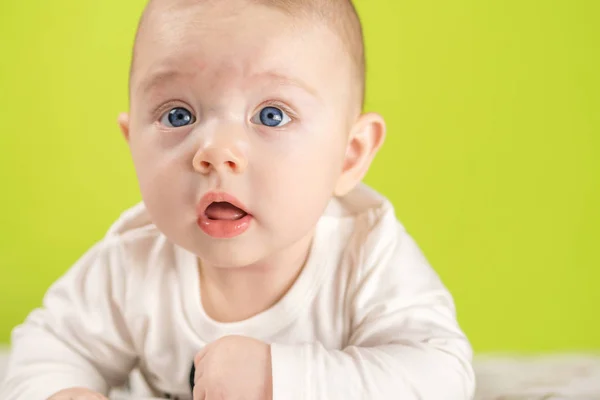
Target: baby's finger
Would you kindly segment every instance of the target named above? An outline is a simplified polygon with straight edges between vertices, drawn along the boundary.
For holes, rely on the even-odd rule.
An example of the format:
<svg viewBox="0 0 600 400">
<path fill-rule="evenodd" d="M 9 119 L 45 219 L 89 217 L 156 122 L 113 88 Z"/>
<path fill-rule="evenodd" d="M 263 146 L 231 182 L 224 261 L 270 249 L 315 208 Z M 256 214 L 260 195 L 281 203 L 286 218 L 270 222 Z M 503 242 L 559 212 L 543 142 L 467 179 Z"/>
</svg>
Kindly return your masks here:
<svg viewBox="0 0 600 400">
<path fill-rule="evenodd" d="M 197 385 L 198 379 L 199 381 L 202 377 L 204 373 L 204 368 L 203 370 L 202 365 L 200 365 L 200 368 L 196 368 L 194 376 L 194 386 Z"/>
<path fill-rule="evenodd" d="M 195 383 L 194 389 L 193 392 L 193 400 L 206 400 L 206 393 L 202 378 L 199 378 Z"/>
<path fill-rule="evenodd" d="M 208 352 L 209 348 L 209 346 L 205 346 L 204 348 L 197 353 L 196 354 L 194 358 L 194 363 L 196 367 L 197 370 L 198 368 L 198 366 L 204 358 Z"/>
<path fill-rule="evenodd" d="M 201 358 L 197 361 L 195 361 L 193 368 L 194 371 L 193 384 L 195 386 L 198 379 L 199 379 L 203 376 L 204 372 L 204 363 L 202 358 Z"/>
</svg>

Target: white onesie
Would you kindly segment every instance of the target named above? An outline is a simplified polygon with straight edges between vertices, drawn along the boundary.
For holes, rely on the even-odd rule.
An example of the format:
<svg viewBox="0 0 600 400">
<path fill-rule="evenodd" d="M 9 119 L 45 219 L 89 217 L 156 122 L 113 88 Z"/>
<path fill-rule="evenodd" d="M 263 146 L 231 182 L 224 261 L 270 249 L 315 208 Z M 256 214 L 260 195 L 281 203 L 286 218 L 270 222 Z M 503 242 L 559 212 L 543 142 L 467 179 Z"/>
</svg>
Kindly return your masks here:
<svg viewBox="0 0 600 400">
<path fill-rule="evenodd" d="M 32 312 L 24 323 L 13 330 L 10 365 L 0 391 L 1 400 L 42 400 L 62 389 L 82 386 L 106 394 L 110 388 L 124 384 L 134 367 L 143 375 L 153 397 L 191 399 L 189 376 L 194 355 L 205 345 L 225 335 L 238 334 L 253 337 L 272 344 L 273 400 L 399 399 L 406 400 L 467 400 L 473 397 L 475 382 L 471 364 L 472 350 L 456 319 L 453 299 L 416 244 L 397 219 L 391 203 L 364 184 L 346 196 L 332 200 L 318 224 L 309 259 L 293 287 L 275 306 L 247 320 L 234 323 L 219 323 L 208 317 L 202 309 L 195 255 L 171 243 L 151 222 L 142 203 L 123 213 L 101 241 L 87 252 L 46 294 L 43 307 Z"/>
</svg>

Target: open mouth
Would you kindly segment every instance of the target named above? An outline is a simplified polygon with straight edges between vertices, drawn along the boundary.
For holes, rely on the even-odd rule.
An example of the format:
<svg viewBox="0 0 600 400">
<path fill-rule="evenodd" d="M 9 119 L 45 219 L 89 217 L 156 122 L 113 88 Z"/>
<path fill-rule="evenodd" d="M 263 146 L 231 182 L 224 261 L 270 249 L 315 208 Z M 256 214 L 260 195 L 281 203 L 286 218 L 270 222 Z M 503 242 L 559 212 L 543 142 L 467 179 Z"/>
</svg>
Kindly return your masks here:
<svg viewBox="0 0 600 400">
<path fill-rule="evenodd" d="M 246 209 L 242 202 L 238 201 L 234 196 L 221 192 L 209 192 L 204 195 L 196 207 L 197 225 L 208 235 L 215 238 L 226 239 L 233 238 L 241 235 L 248 230 L 254 218 Z"/>
<path fill-rule="evenodd" d="M 220 202 L 215 201 L 209 204 L 204 213 L 209 220 L 220 221 L 218 220 L 227 221 L 234 221 L 239 220 L 243 218 L 248 215 L 248 213 L 234 205 L 226 201 Z"/>
</svg>

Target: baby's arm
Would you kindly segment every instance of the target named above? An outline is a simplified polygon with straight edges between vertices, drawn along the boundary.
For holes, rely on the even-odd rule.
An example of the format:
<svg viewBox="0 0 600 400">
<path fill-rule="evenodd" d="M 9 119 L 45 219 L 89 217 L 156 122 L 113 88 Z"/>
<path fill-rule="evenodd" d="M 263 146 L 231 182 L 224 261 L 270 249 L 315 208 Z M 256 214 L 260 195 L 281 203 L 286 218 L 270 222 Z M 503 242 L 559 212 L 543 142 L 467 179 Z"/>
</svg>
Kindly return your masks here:
<svg viewBox="0 0 600 400">
<path fill-rule="evenodd" d="M 49 290 L 44 299 L 44 306 L 32 312 L 23 324 L 13 330 L 11 353 L 6 377 L 0 388 L 0 400 L 14 400 L 48 399 L 52 395 L 64 389 L 78 387 L 105 394 L 110 387 L 122 384 L 135 364 L 136 359 L 123 317 L 127 281 L 119 244 L 105 240 L 92 248 L 59 280 Z"/>
<path fill-rule="evenodd" d="M 472 349 L 456 322 L 453 300 L 425 259 L 414 241 L 401 227 L 391 227 L 380 235 L 374 234 L 368 248 L 377 249 L 362 267 L 351 295 L 350 304 L 353 316 L 352 331 L 348 346 L 342 351 L 330 350 L 319 344 L 310 344 L 298 346 L 272 344 L 273 400 L 303 399 L 328 400 L 338 399 L 467 400 L 473 397 L 475 382 L 471 365 Z"/>
</svg>

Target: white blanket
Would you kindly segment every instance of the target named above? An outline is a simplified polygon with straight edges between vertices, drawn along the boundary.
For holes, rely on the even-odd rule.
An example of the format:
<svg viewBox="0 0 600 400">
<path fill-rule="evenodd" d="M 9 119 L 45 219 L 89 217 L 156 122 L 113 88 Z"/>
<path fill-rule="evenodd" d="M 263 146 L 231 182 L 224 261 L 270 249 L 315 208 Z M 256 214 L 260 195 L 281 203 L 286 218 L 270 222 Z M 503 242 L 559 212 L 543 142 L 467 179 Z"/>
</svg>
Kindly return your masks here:
<svg viewBox="0 0 600 400">
<path fill-rule="evenodd" d="M 488 355 L 475 357 L 475 367 L 477 378 L 477 391 L 476 400 L 600 400 L 600 355 L 583 355 L 576 355 L 511 356 L 503 355 Z M 116 390 L 111 396 L 111 400 L 150 400 L 146 398 L 133 397 L 126 393 Z M 6 351 L 0 351 L 0 381 L 4 375 L 7 360 Z"/>
</svg>

